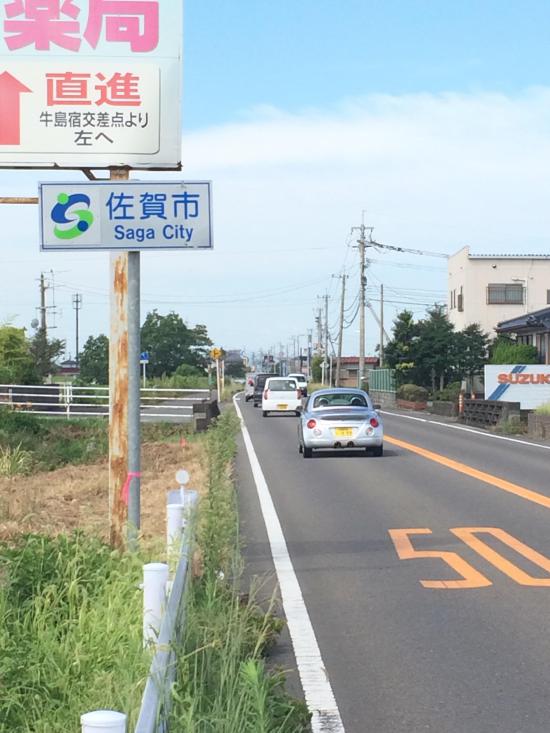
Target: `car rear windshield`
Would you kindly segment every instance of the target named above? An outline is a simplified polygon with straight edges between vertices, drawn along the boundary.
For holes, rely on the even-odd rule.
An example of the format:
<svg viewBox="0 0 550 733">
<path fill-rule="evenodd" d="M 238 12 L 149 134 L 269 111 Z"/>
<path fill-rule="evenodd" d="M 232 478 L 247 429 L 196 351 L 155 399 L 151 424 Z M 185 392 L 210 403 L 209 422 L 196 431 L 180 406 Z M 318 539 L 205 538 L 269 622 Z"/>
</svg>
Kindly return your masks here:
<svg viewBox="0 0 550 733">
<path fill-rule="evenodd" d="M 268 378 L 272 377 L 271 376 L 270 374 L 260 374 L 256 376 L 255 380 L 255 384 L 257 388 L 263 388 L 263 386 Z"/>
<path fill-rule="evenodd" d="M 266 387 L 271 391 L 296 391 L 297 387 L 295 380 L 283 379 L 271 379 Z"/>
<path fill-rule="evenodd" d="M 356 393 L 328 393 L 317 396 L 314 400 L 313 408 L 332 407 L 350 406 L 355 407 L 367 407 L 368 405 L 364 396 Z"/>
</svg>

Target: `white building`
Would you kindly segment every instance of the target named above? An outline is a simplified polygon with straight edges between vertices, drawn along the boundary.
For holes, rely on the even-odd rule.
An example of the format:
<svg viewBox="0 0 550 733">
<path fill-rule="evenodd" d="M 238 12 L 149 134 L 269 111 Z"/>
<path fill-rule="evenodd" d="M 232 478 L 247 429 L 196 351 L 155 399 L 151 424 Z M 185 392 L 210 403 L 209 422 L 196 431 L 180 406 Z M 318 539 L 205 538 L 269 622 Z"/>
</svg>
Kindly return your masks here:
<svg viewBox="0 0 550 733">
<path fill-rule="evenodd" d="M 527 254 L 523 255 L 471 255 L 468 245 L 448 258 L 448 286 L 449 292 L 448 317 L 458 331 L 473 323 L 479 323 L 483 330 L 494 337 L 497 324 L 546 307 L 550 302 L 550 255 Z"/>
</svg>

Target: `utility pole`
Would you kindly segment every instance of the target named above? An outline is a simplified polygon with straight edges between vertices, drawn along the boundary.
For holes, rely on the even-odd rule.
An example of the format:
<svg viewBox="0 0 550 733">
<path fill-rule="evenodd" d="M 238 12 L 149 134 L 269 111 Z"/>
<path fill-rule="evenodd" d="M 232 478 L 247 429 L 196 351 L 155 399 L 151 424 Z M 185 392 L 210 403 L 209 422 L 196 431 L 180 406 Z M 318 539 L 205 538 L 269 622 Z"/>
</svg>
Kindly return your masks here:
<svg viewBox="0 0 550 733">
<path fill-rule="evenodd" d="M 380 368 L 384 367 L 383 366 L 384 360 L 384 287 L 382 283 L 380 286 L 380 337 L 379 356 Z"/>
<path fill-rule="evenodd" d="M 341 369 L 341 364 L 343 341 L 344 319 L 345 293 L 347 274 L 340 275 L 342 282 L 342 289 L 340 309 L 339 337 L 338 344 L 338 348 L 336 368 L 335 386 L 340 387 Z"/>
<path fill-rule="evenodd" d="M 79 362 L 79 312 L 82 307 L 82 294 L 73 294 L 72 301 L 73 308 L 75 311 L 75 315 L 76 321 L 75 325 L 76 345 L 76 353 L 75 358 L 77 365 Z"/>
<path fill-rule="evenodd" d="M 324 334 L 324 350 L 323 359 L 323 386 L 325 383 L 325 378 L 328 373 L 327 369 L 328 347 L 328 338 L 329 334 L 328 327 L 328 306 L 329 296 L 327 292 L 324 297 L 325 303 L 325 311 Z"/>
<path fill-rule="evenodd" d="M 318 314 L 316 318 L 317 330 L 317 350 L 320 355 L 322 351 L 322 318 L 321 314 L 322 312 L 320 306 L 318 309 Z"/>
<path fill-rule="evenodd" d="M 310 380 L 311 378 L 311 366 L 312 344 L 312 330 L 308 328 L 307 335 L 308 342 L 307 351 L 307 375 Z"/>
<path fill-rule="evenodd" d="M 365 260 L 366 238 L 365 233 L 367 229 L 372 233 L 372 228 L 366 227 L 364 223 L 364 211 L 363 213 L 363 220 L 360 227 L 352 227 L 352 231 L 359 231 L 358 247 L 360 255 L 360 291 L 359 314 L 360 318 L 359 351 L 358 386 L 360 389 L 364 378 L 365 364 L 365 317 L 366 295 L 366 286 L 367 282 L 365 272 Z"/>
<path fill-rule="evenodd" d="M 44 273 L 41 273 L 40 278 L 40 305 L 39 309 L 40 313 L 40 328 L 46 337 L 47 331 L 46 306 L 46 291 L 47 287 L 45 282 Z"/>
</svg>

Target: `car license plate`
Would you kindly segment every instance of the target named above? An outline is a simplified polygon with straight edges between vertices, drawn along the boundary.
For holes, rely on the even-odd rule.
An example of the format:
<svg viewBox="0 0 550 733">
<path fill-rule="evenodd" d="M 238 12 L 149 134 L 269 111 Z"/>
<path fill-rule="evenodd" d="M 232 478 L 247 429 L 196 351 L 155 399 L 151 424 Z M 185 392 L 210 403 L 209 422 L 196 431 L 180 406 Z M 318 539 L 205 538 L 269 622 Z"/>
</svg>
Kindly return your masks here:
<svg viewBox="0 0 550 733">
<path fill-rule="evenodd" d="M 335 428 L 335 435 L 339 437 L 352 437 L 353 435 L 353 429 L 348 427 L 344 428 Z"/>
<path fill-rule="evenodd" d="M 288 406 L 286 403 L 282 403 L 277 405 L 277 409 L 282 410 L 286 410 Z"/>
</svg>

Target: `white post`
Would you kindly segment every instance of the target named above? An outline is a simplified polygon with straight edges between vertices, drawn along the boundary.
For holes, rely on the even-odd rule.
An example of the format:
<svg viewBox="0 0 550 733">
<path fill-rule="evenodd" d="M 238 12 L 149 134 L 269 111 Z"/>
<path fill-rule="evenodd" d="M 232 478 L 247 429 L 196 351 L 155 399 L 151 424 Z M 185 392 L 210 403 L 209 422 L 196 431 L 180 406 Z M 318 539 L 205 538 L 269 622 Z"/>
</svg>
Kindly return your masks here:
<svg viewBox="0 0 550 733">
<path fill-rule="evenodd" d="M 126 733 L 126 728 L 127 716 L 119 712 L 108 710 L 98 710 L 81 715 L 81 727 L 82 733 Z"/>
<path fill-rule="evenodd" d="M 169 560 L 175 556 L 179 549 L 181 542 L 182 536 L 183 516 L 184 506 L 182 502 L 181 504 L 167 504 L 167 556 Z"/>
<path fill-rule="evenodd" d="M 161 622 L 166 600 L 166 589 L 168 578 L 169 569 L 167 564 L 163 563 L 150 563 L 144 565 L 143 569 L 144 573 L 143 580 L 143 642 L 145 647 L 152 643 L 156 642 L 160 629 Z"/>
</svg>

